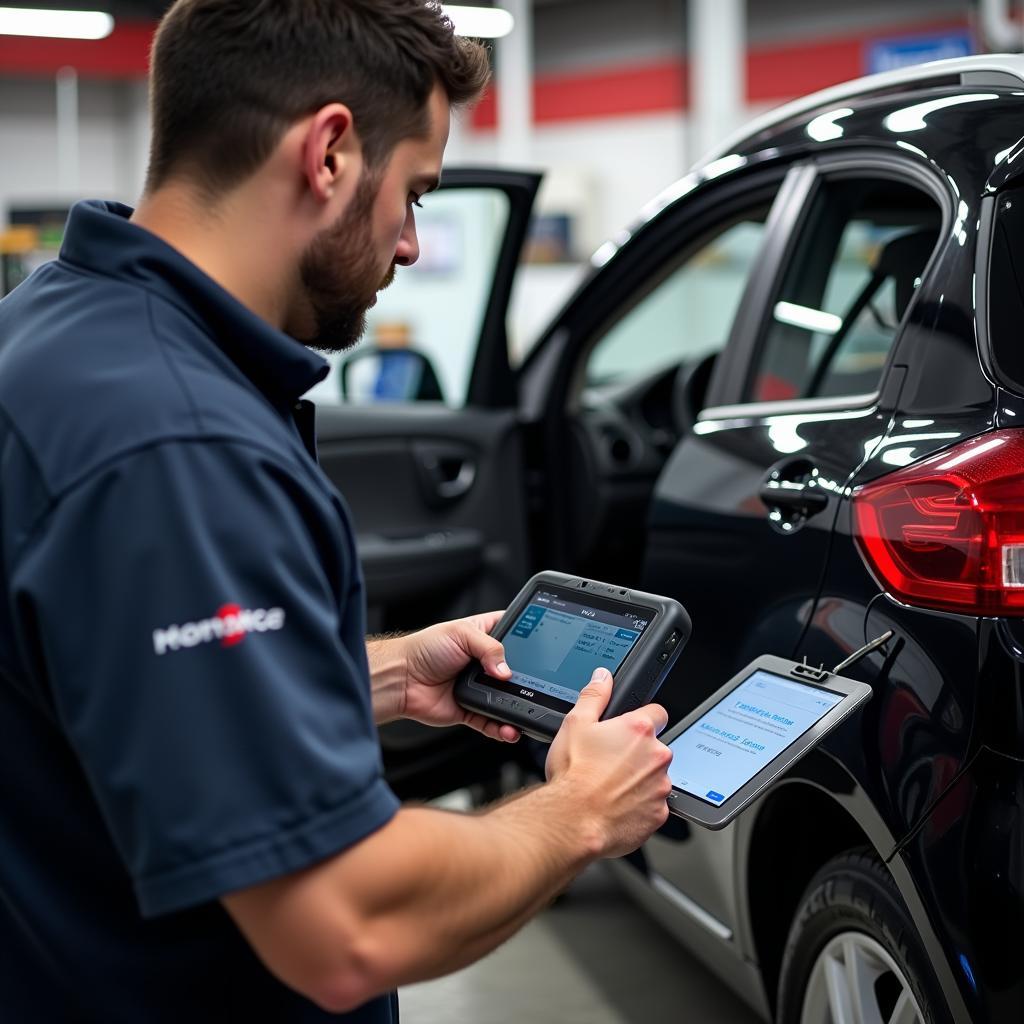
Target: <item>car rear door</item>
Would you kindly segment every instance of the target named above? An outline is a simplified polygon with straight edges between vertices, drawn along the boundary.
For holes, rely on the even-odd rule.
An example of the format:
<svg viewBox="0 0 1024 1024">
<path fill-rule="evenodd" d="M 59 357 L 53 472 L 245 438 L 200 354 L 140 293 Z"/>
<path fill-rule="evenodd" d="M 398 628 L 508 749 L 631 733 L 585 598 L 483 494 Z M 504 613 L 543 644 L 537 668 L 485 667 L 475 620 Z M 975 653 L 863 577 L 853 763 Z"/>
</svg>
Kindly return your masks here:
<svg viewBox="0 0 1024 1024">
<path fill-rule="evenodd" d="M 727 347 L 710 382 L 708 401 L 691 433 L 678 444 L 657 482 L 650 521 L 644 585 L 680 598 L 692 615 L 695 630 L 668 701 L 676 715 L 690 709 L 758 654 L 798 657 L 800 640 L 814 615 L 828 560 L 837 513 L 851 478 L 885 437 L 904 376 L 888 359 L 937 241 L 951 219 L 948 194 L 926 170 L 896 154 L 855 153 L 815 160 L 793 171 L 777 206 L 759 274 L 751 281 Z M 722 938 L 732 938 L 736 927 L 732 826 L 720 833 L 677 827 L 651 840 L 644 850 L 657 887 L 678 897 L 677 906 L 695 908 L 693 918 Z"/>
<path fill-rule="evenodd" d="M 318 437 L 321 463 L 351 508 L 366 582 L 370 633 L 414 629 L 430 623 L 503 606 L 515 594 L 528 574 L 523 454 L 515 387 L 509 364 L 505 320 L 512 282 L 540 179 L 538 174 L 490 170 L 446 169 L 440 190 L 425 198 L 417 219 L 422 257 L 414 267 L 402 268 L 369 315 L 365 341 L 350 354 L 331 356 L 332 374 L 309 395 L 318 404 Z M 380 730 L 388 778 L 401 797 L 428 798 L 495 774 L 511 749 L 479 738 L 467 729 L 436 730 L 401 721 Z M 401 400 L 384 388 L 364 390 L 357 400 L 344 392 L 346 363 L 377 372 L 365 349 L 390 356 L 397 348 L 426 357 L 442 399 L 430 401 Z"/>
</svg>

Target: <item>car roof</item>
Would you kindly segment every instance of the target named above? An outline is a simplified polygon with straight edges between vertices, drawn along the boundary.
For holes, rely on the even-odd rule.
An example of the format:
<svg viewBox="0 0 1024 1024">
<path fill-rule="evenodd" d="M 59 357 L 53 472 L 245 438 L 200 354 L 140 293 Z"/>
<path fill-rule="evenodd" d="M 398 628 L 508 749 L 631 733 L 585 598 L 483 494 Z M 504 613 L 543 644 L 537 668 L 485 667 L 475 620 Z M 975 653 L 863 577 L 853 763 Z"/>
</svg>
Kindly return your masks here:
<svg viewBox="0 0 1024 1024">
<path fill-rule="evenodd" d="M 823 107 L 857 99 L 866 99 L 898 89 L 911 90 L 958 84 L 968 88 L 985 87 L 1024 88 L 1024 54 L 991 54 L 937 61 L 870 75 L 821 90 L 776 108 L 750 121 L 696 163 L 694 168 L 744 150 L 748 142 L 760 134 L 787 120 Z"/>
</svg>

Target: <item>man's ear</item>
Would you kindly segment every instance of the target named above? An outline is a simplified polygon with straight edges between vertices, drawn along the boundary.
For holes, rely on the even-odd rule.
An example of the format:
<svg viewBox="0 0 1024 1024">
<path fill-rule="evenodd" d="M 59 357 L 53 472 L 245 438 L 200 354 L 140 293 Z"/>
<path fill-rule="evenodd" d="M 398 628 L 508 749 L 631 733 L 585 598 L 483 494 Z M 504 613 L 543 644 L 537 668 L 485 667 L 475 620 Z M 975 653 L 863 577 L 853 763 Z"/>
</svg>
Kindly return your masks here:
<svg viewBox="0 0 1024 1024">
<path fill-rule="evenodd" d="M 337 192 L 358 178 L 361 165 L 361 145 L 355 129 L 352 113 L 346 105 L 334 103 L 322 108 L 314 115 L 307 131 L 303 156 L 303 171 L 311 193 L 316 200 L 322 203 L 329 202 Z"/>
</svg>

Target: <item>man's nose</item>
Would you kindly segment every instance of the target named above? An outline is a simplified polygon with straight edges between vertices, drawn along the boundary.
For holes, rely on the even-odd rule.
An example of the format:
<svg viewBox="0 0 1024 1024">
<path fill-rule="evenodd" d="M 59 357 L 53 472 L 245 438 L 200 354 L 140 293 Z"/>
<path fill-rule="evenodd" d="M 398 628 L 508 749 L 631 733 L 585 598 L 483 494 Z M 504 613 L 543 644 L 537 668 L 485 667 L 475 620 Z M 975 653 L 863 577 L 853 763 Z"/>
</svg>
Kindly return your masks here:
<svg viewBox="0 0 1024 1024">
<path fill-rule="evenodd" d="M 414 214 L 410 208 L 395 252 L 395 263 L 402 266 L 409 266 L 415 263 L 419 257 L 419 246 Z"/>
</svg>

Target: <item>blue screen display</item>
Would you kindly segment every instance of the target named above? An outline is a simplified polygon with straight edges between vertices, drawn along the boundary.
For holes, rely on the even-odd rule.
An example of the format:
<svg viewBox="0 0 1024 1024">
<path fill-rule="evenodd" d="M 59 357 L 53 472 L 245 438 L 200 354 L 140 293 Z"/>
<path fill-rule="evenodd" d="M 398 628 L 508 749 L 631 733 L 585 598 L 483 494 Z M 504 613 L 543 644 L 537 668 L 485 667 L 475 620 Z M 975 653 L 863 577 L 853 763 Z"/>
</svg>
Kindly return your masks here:
<svg viewBox="0 0 1024 1024">
<path fill-rule="evenodd" d="M 512 672 L 511 684 L 538 692 L 573 705 L 596 668 L 603 666 L 614 674 L 649 624 L 649 618 L 625 610 L 619 613 L 566 599 L 557 594 L 541 589 L 535 593 L 513 627 L 503 638 L 506 660 Z"/>
<path fill-rule="evenodd" d="M 668 772 L 673 786 L 719 807 L 768 764 L 843 700 L 843 695 L 825 689 L 796 682 L 763 670 L 758 670 L 745 679 L 710 710 L 669 744 L 674 756 Z"/>
</svg>

